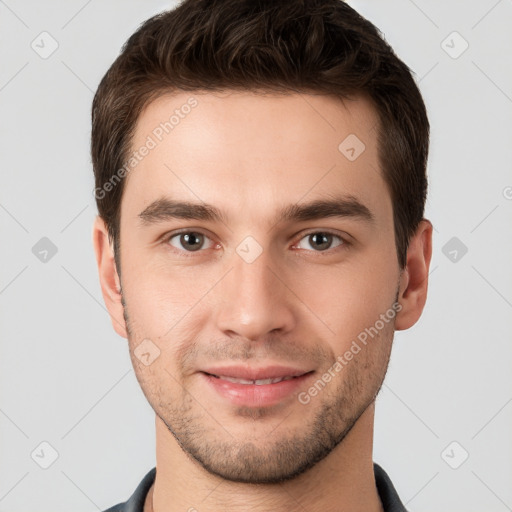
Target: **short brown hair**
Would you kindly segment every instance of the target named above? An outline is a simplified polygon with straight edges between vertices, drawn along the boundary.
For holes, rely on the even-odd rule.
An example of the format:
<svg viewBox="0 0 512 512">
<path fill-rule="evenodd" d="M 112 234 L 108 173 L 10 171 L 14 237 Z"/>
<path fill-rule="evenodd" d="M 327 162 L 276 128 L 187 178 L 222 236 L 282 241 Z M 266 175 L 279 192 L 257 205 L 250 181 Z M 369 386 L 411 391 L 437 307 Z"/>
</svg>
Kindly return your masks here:
<svg viewBox="0 0 512 512">
<path fill-rule="evenodd" d="M 360 94 L 370 98 L 379 116 L 378 139 L 380 164 L 393 204 L 395 239 L 399 265 L 404 269 L 409 241 L 423 216 L 427 190 L 426 168 L 429 142 L 429 124 L 423 99 L 409 69 L 395 54 L 375 26 L 341 0 L 184 0 L 175 9 L 163 12 L 145 21 L 125 43 L 120 54 L 100 82 L 92 104 L 91 156 L 95 177 L 95 193 L 99 214 L 105 221 L 120 273 L 120 208 L 124 178 L 106 191 L 105 184 L 111 183 L 117 171 L 125 166 L 138 118 L 144 107 L 163 94 L 175 91 L 264 90 L 268 91 L 318 93 L 341 98 Z"/>
</svg>

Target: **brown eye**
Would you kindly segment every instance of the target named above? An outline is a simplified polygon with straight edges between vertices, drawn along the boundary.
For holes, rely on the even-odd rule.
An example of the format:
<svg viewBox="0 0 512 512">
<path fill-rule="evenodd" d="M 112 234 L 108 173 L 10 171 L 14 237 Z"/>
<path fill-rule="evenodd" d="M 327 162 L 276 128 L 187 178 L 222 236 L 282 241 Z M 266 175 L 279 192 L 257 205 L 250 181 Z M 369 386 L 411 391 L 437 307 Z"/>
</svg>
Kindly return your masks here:
<svg viewBox="0 0 512 512">
<path fill-rule="evenodd" d="M 204 246 L 206 241 L 210 241 L 210 239 L 201 233 L 190 231 L 176 234 L 168 238 L 168 243 L 177 249 L 184 250 L 188 252 L 193 252 L 198 251 L 205 248 Z"/>
<path fill-rule="evenodd" d="M 314 232 L 307 235 L 299 242 L 298 247 L 302 249 L 312 250 L 316 252 L 321 252 L 344 244 L 345 242 L 340 236 L 329 232 L 317 231 L 319 232 Z M 300 245 L 305 239 L 310 247 L 301 247 Z M 336 244 L 336 238 L 338 241 Z"/>
</svg>

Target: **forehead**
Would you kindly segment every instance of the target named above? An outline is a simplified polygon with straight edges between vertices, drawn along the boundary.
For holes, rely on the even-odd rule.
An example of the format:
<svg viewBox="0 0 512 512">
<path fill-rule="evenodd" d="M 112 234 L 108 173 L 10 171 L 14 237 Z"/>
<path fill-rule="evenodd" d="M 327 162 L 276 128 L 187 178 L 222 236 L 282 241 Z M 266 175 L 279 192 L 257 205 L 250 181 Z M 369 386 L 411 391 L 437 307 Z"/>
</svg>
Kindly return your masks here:
<svg viewBox="0 0 512 512">
<path fill-rule="evenodd" d="M 130 151 L 139 154 L 127 176 L 123 195 L 122 212 L 132 217 L 151 202 L 162 196 L 214 204 L 234 215 L 254 215 L 272 211 L 305 199 L 316 199 L 332 193 L 350 195 L 374 206 L 378 215 L 391 212 L 389 195 L 379 166 L 377 146 L 378 116 L 370 101 L 361 97 L 343 100 L 328 96 L 298 93 L 280 94 L 264 94 L 247 91 L 206 92 L 194 91 L 167 94 L 151 102 L 139 116 Z"/>
</svg>

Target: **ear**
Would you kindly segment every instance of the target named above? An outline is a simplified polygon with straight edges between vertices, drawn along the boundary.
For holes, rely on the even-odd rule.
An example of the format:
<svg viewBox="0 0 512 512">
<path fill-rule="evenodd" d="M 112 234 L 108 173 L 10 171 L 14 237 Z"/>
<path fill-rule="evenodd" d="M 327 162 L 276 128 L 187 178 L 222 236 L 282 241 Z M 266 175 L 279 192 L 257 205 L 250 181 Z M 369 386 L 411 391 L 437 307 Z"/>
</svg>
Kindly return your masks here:
<svg viewBox="0 0 512 512">
<path fill-rule="evenodd" d="M 104 220 L 98 215 L 94 221 L 92 233 L 93 243 L 99 275 L 100 282 L 103 298 L 111 319 L 112 324 L 116 332 L 123 338 L 128 338 L 123 312 L 120 280 L 116 268 L 113 249 L 108 239 L 108 231 Z"/>
<path fill-rule="evenodd" d="M 410 241 L 407 253 L 407 257 L 406 266 L 401 275 L 400 281 L 398 301 L 403 308 L 397 313 L 395 325 L 395 330 L 404 330 L 413 326 L 419 319 L 423 310 L 427 296 L 428 280 L 432 249 L 432 233 L 433 227 L 430 221 L 426 219 L 422 219 L 419 224 L 417 229 Z"/>
</svg>

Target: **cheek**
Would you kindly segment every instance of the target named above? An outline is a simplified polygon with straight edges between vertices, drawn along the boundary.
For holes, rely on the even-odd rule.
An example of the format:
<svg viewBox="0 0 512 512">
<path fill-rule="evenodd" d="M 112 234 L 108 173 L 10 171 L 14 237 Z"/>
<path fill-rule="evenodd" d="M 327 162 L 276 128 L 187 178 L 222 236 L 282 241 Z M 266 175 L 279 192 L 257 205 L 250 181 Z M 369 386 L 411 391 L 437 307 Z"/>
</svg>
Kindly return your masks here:
<svg viewBox="0 0 512 512">
<path fill-rule="evenodd" d="M 332 339 L 333 348 L 338 352 L 348 345 L 364 330 L 374 325 L 377 320 L 390 309 L 396 296 L 397 274 L 390 268 L 383 268 L 382 264 L 378 267 L 375 263 L 366 265 L 346 267 L 337 271 L 325 270 L 323 275 L 317 271 L 312 274 L 304 273 L 297 295 L 306 298 L 305 303 L 309 308 L 304 308 L 305 315 L 311 316 L 311 322 L 321 320 L 329 329 L 327 333 Z"/>
<path fill-rule="evenodd" d="M 164 349 L 157 359 L 156 359 L 148 366 L 140 362 L 135 355 L 132 355 L 132 362 L 137 380 L 146 398 L 155 410 L 161 409 L 162 405 L 169 406 L 174 402 L 179 394 L 180 387 L 178 383 L 180 378 L 176 371 L 169 364 L 169 359 Z"/>
<path fill-rule="evenodd" d="M 133 257 L 123 276 L 123 292 L 133 333 L 137 339 L 148 338 L 152 339 L 173 338 L 185 328 L 189 331 L 191 327 L 190 323 L 198 324 L 198 317 L 204 309 L 206 304 L 205 298 L 218 279 L 212 273 L 212 269 L 178 265 L 165 265 L 161 262 L 140 260 L 139 265 Z"/>
</svg>

